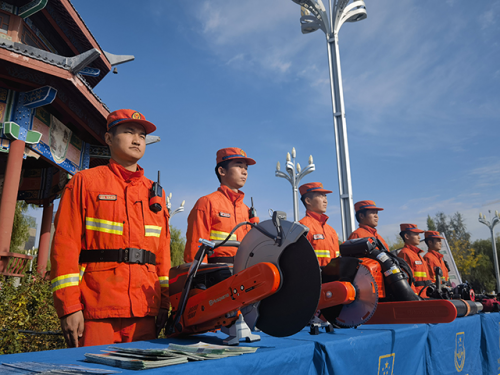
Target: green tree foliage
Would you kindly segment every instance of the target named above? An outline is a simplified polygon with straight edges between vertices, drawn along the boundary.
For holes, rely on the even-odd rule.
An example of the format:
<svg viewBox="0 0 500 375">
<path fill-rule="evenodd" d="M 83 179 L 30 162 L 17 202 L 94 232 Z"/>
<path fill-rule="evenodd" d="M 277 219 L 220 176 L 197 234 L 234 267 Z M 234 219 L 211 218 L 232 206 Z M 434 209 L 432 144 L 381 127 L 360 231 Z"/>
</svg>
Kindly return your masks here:
<svg viewBox="0 0 500 375">
<path fill-rule="evenodd" d="M 28 209 L 29 205 L 24 201 L 18 201 L 16 204 L 13 226 L 10 248 L 10 252 L 24 253 L 24 251 L 21 247 L 29 238 L 29 228 L 34 225 L 32 218 L 28 217 L 24 215 Z"/>
<path fill-rule="evenodd" d="M 13 284 L 14 278 L 4 278 L 0 277 L 1 286 L 0 295 L 0 354 L 7 354 L 47 350 L 60 349 L 65 347 L 63 336 L 58 334 L 33 334 L 24 331 L 60 333 L 60 324 L 53 304 L 50 281 L 40 278 L 32 279 L 25 277 L 21 280 L 21 284 L 16 288 Z"/>
<path fill-rule="evenodd" d="M 444 233 L 449 245 L 454 259 L 463 281 L 468 281 L 476 291 L 480 292 L 484 290 L 491 291 L 495 279 L 492 273 L 492 258 L 490 258 L 484 248 L 484 243 L 476 241 L 472 244 L 470 241 L 471 236 L 466 227 L 463 216 L 458 211 L 454 215 L 447 217 L 443 212 L 438 212 L 433 221 L 435 222 L 437 231 Z M 491 240 L 489 242 L 491 249 Z"/>
<path fill-rule="evenodd" d="M 394 241 L 392 241 L 388 240 L 387 242 L 389 246 L 389 250 L 392 251 L 400 249 L 404 247 L 404 242 L 399 234 L 396 234 L 394 237 Z"/>
<path fill-rule="evenodd" d="M 181 230 L 171 226 L 170 228 L 171 238 L 171 266 L 174 267 L 180 265 L 184 263 L 184 259 L 185 239 L 181 234 Z"/>
<path fill-rule="evenodd" d="M 428 214 L 427 223 L 427 230 L 432 231 L 436 231 L 437 229 L 436 225 L 433 219 Z"/>
</svg>

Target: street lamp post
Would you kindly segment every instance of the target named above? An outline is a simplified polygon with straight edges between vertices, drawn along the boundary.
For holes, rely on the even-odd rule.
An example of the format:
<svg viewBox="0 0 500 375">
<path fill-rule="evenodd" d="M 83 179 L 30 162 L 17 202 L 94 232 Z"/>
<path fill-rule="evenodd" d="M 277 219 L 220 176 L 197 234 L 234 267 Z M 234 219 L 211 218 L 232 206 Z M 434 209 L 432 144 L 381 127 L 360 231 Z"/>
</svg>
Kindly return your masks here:
<svg viewBox="0 0 500 375">
<path fill-rule="evenodd" d="M 181 204 L 178 208 L 173 211 L 171 209 L 171 203 L 172 193 L 170 193 L 166 198 L 166 202 L 167 208 L 170 218 L 170 219 L 177 214 L 184 211 L 184 207 L 185 201 L 183 200 Z"/>
<path fill-rule="evenodd" d="M 329 63 L 330 79 L 330 85 L 334 123 L 337 166 L 339 184 L 340 204 L 343 238 L 346 240 L 355 227 L 350 168 L 345 113 L 338 41 L 338 34 L 342 25 L 346 22 L 355 22 L 365 19 L 367 15 L 364 1 L 360 0 L 354 1 L 348 5 L 351 0 L 332 0 L 328 0 L 328 11 L 320 0 L 291 0 L 301 6 L 301 30 L 304 35 L 320 29 L 325 33 L 326 37 Z"/>
<path fill-rule="evenodd" d="M 499 223 L 500 217 L 498 211 L 495 211 L 495 215 L 491 221 L 491 223 L 486 220 L 486 216 L 481 213 L 480 212 L 478 221 L 484 224 L 490 229 L 492 242 L 493 255 L 495 271 L 496 279 L 496 283 L 497 293 L 500 293 L 500 285 L 499 270 L 497 257 L 496 240 L 495 242 L 494 229 L 495 225 Z"/>
<path fill-rule="evenodd" d="M 309 158 L 309 163 L 307 167 L 302 170 L 299 163 L 295 163 L 296 153 L 295 148 L 292 148 L 292 153 L 287 153 L 286 162 L 286 166 L 285 168 L 288 175 L 280 170 L 280 163 L 278 160 L 274 176 L 284 178 L 290 182 L 292 186 L 293 196 L 293 202 L 294 222 L 299 222 L 298 195 L 298 187 L 301 179 L 306 175 L 314 171 L 316 166 L 313 163 L 312 154 Z"/>
</svg>

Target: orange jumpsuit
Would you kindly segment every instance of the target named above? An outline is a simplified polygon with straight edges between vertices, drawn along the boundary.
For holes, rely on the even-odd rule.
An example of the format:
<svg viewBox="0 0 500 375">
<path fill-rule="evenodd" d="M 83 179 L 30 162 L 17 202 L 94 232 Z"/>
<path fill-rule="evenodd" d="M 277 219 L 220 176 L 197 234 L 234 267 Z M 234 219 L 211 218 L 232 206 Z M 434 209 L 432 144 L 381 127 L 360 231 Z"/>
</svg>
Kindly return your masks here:
<svg viewBox="0 0 500 375">
<path fill-rule="evenodd" d="M 427 273 L 428 269 L 426 262 L 421 255 L 423 251 L 418 247 L 406 244 L 401 250 L 398 254 L 398 257 L 403 258 L 408 264 L 412 270 L 415 283 L 411 287 L 416 294 L 419 294 L 426 286 L 432 282 Z M 426 298 L 425 292 L 422 292 L 421 296 Z"/>
<path fill-rule="evenodd" d="M 440 267 L 443 273 L 442 279 L 444 283 L 449 281 L 449 273 L 443 259 L 444 255 L 435 250 L 429 250 L 425 256 L 424 255 L 424 260 L 427 262 L 429 279 L 430 278 L 434 283 L 435 279 L 434 267 Z"/>
<path fill-rule="evenodd" d="M 153 182 L 144 177 L 142 168 L 138 167 L 138 172 L 129 172 L 111 159 L 110 164 L 79 172 L 73 177 L 64 190 L 55 220 L 56 229 L 51 250 L 51 277 L 54 303 L 59 318 L 83 309 L 84 321 L 113 318 L 155 317 L 161 308 L 169 309 L 168 275 L 170 267 L 170 241 L 168 212 L 165 207 L 165 200 L 163 196 L 163 209 L 156 214 L 149 209 L 149 191 Z M 156 255 L 156 264 L 136 264 L 112 262 L 95 262 L 79 265 L 80 250 L 119 249 L 128 247 L 148 250 Z"/>
<path fill-rule="evenodd" d="M 366 225 L 360 224 L 358 229 L 357 229 L 353 232 L 351 234 L 348 239 L 364 238 L 369 237 L 374 237 L 380 240 L 384 246 L 385 246 L 387 251 L 389 251 L 389 247 L 385 241 L 377 232 L 376 228 L 371 227 Z"/>
<path fill-rule="evenodd" d="M 298 222 L 310 228 L 307 237 L 307 238 L 313 247 L 317 257 L 320 266 L 326 266 L 332 258 L 336 258 L 340 255 L 339 250 L 338 236 L 335 230 L 330 225 L 326 223 L 329 217 L 326 215 L 313 212 L 306 210 L 306 216 Z"/>
<path fill-rule="evenodd" d="M 199 199 L 189 214 L 184 257 L 185 262 L 192 262 L 197 252 L 200 245 L 199 240 L 200 238 L 212 240 L 224 240 L 236 225 L 244 221 L 258 222 L 258 218 L 249 219 L 249 208 L 243 203 L 244 193 L 240 191 L 236 193 L 223 184 L 218 190 L 210 194 Z M 219 247 L 215 251 L 212 257 L 234 257 L 237 251 L 237 247 Z M 231 237 L 230 240 L 237 241 L 241 241 L 251 228 L 249 225 L 240 227 Z M 208 259 L 205 257 L 204 262 Z"/>
</svg>

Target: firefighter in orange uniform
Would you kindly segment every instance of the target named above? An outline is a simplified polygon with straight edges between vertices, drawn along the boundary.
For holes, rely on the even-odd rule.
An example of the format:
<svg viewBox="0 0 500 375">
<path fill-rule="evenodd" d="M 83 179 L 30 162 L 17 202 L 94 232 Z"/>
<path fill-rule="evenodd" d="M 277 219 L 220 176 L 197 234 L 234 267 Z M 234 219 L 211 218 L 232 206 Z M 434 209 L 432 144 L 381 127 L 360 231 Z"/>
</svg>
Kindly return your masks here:
<svg viewBox="0 0 500 375">
<path fill-rule="evenodd" d="M 242 149 L 230 147 L 222 149 L 217 151 L 215 172 L 221 185 L 216 191 L 206 196 L 201 197 L 195 204 L 188 217 L 188 224 L 184 257 L 185 262 L 192 262 L 200 246 L 199 238 L 208 239 L 213 241 L 224 240 L 236 225 L 242 222 L 248 221 L 258 223 L 258 217 L 253 217 L 248 207 L 243 202 L 244 194 L 240 189 L 245 185 L 248 175 L 248 166 L 256 164 L 254 160 L 248 157 Z M 213 263 L 233 263 L 237 247 L 218 247 L 210 258 L 205 257 L 204 262 Z M 242 226 L 231 236 L 230 241 L 241 241 L 251 228 L 247 226 Z"/>
<path fill-rule="evenodd" d="M 403 240 L 405 245 L 398 254 L 398 256 L 406 261 L 412 270 L 415 281 L 411 287 L 415 293 L 423 297 L 427 297 L 422 290 L 431 284 L 432 282 L 427 273 L 428 270 L 426 261 L 423 258 L 421 254 L 424 251 L 417 247 L 420 243 L 420 233 L 424 233 L 424 231 L 417 228 L 417 225 L 413 224 L 400 224 L 400 235 Z"/>
<path fill-rule="evenodd" d="M 339 249 L 338 236 L 336 232 L 327 222 L 329 217 L 325 214 L 328 203 L 326 194 L 332 193 L 332 191 L 324 189 L 322 184 L 318 182 L 304 184 L 298 188 L 301 195 L 301 199 L 306 209 L 306 216 L 299 222 L 308 227 L 309 231 L 307 235 L 307 238 L 313 247 L 317 257 L 320 266 L 325 266 L 329 263 L 331 259 L 339 256 Z"/>
<path fill-rule="evenodd" d="M 360 202 L 355 203 L 355 217 L 359 224 L 359 228 L 352 232 L 348 239 L 364 238 L 369 237 L 374 237 L 380 240 L 385 247 L 387 251 L 389 251 L 389 247 L 385 241 L 377 232 L 376 227 L 378 224 L 379 217 L 378 216 L 378 212 L 384 210 L 383 208 L 377 207 L 374 201 L 369 200 L 359 201 Z"/>
<path fill-rule="evenodd" d="M 439 252 L 442 248 L 442 244 L 441 240 L 445 238 L 440 236 L 440 233 L 436 231 L 426 231 L 424 240 L 428 248 L 428 252 L 425 254 L 424 259 L 427 263 L 428 269 L 428 276 L 434 283 L 435 279 L 435 267 L 440 267 L 443 274 L 442 279 L 443 283 L 449 284 L 449 272 L 448 267 L 443 258 L 444 256 Z"/>
<path fill-rule="evenodd" d="M 78 172 L 69 182 L 63 193 L 55 220 L 56 228 L 51 251 L 51 279 L 54 302 L 68 347 L 99 345 L 153 339 L 157 337 L 157 329 L 165 325 L 169 310 L 168 275 L 170 267 L 170 246 L 169 221 L 164 194 L 159 200 L 161 211 L 150 210 L 150 192 L 153 182 L 146 178 L 143 170 L 137 163 L 145 153 L 145 136 L 157 128 L 138 112 L 126 108 L 108 114 L 105 140 L 110 149 L 111 157 L 109 164 Z"/>
</svg>

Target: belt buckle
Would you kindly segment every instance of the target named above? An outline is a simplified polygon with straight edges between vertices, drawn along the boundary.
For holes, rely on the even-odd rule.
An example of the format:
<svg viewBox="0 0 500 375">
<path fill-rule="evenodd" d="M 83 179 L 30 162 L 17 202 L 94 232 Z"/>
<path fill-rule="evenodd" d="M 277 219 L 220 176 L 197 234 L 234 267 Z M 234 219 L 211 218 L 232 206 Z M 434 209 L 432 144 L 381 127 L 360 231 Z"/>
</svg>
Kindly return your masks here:
<svg viewBox="0 0 500 375">
<path fill-rule="evenodd" d="M 127 248 L 128 252 L 128 263 L 132 263 L 145 264 L 144 259 L 145 253 L 143 249 L 131 248 Z"/>
</svg>

